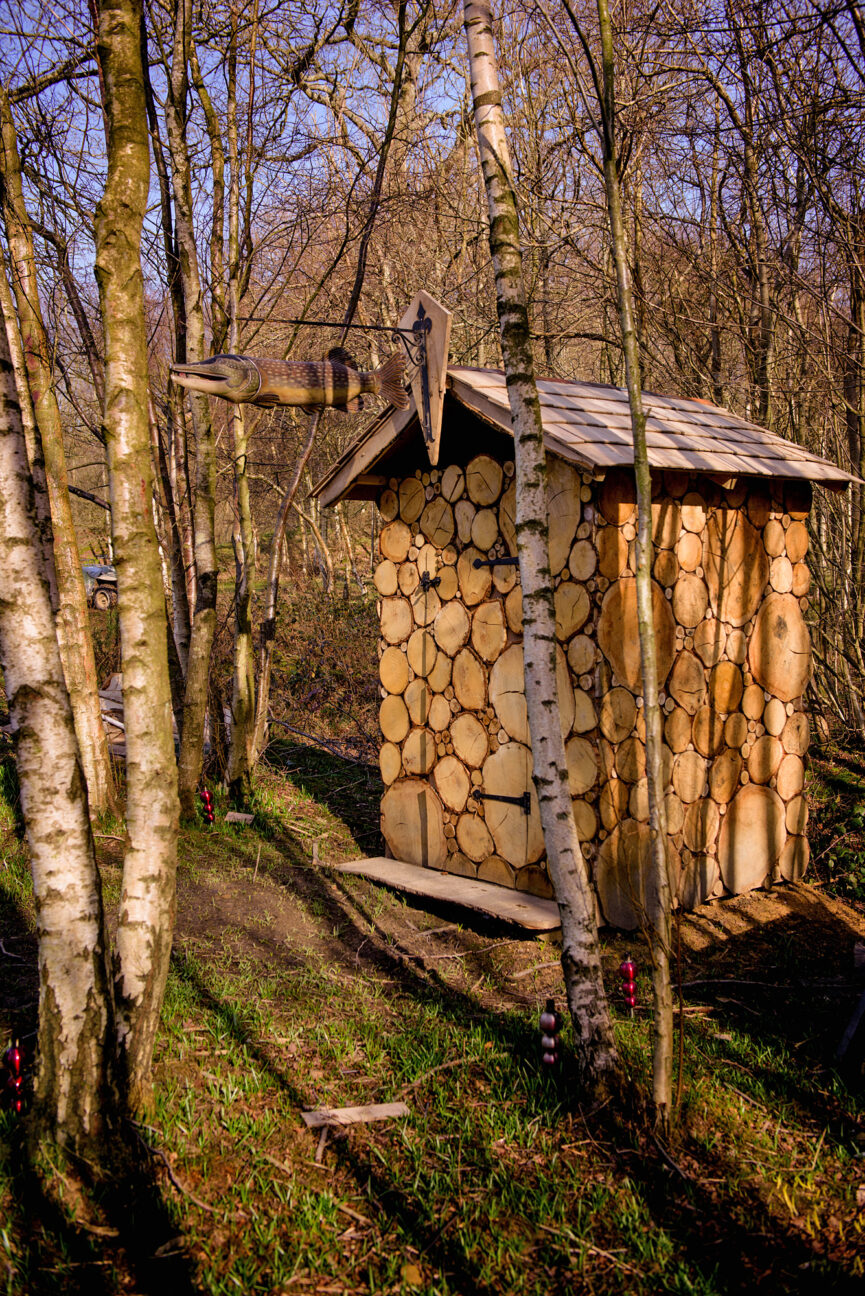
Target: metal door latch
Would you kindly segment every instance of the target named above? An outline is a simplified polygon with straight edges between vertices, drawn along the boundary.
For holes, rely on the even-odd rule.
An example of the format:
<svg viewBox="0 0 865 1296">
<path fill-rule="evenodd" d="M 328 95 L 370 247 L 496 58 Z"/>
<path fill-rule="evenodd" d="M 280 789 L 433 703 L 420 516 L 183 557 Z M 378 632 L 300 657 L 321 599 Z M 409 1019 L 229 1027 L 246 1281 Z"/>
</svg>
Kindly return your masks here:
<svg viewBox="0 0 865 1296">
<path fill-rule="evenodd" d="M 491 800 L 520 806 L 523 810 L 524 814 L 528 816 L 531 810 L 531 802 L 530 793 L 527 791 L 520 796 L 498 795 L 484 792 L 479 789 L 474 789 L 471 794 L 474 799 L 481 800 Z"/>
</svg>

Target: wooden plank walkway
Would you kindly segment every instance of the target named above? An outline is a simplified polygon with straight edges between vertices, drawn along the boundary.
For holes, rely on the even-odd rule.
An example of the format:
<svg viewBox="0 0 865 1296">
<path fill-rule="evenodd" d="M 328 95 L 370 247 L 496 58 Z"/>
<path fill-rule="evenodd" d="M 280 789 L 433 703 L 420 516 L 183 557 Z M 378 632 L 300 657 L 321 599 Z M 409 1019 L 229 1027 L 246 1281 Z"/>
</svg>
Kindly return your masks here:
<svg viewBox="0 0 865 1296">
<path fill-rule="evenodd" d="M 371 857 L 337 865 L 337 871 L 359 875 L 402 892 L 459 906 L 519 925 L 530 931 L 547 932 L 558 929 L 560 925 L 558 908 L 555 902 L 504 887 L 381 857 Z"/>
</svg>

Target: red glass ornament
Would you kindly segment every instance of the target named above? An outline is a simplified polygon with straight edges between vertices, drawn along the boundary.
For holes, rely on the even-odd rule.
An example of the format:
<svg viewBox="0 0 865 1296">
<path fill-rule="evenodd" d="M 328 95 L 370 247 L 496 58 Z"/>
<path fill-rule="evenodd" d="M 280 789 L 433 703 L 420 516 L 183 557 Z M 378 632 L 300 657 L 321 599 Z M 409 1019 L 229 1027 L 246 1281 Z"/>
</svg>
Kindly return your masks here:
<svg viewBox="0 0 865 1296">
<path fill-rule="evenodd" d="M 636 1006 L 636 966 L 629 953 L 620 965 L 619 971 L 622 982 L 622 989 L 624 1001 L 631 1014 Z"/>
<path fill-rule="evenodd" d="M 558 1035 L 561 1029 L 561 1018 L 555 1010 L 554 1000 L 548 998 L 546 1005 L 539 1018 L 539 1025 L 541 1033 L 541 1038 L 540 1042 L 542 1063 L 547 1066 L 552 1066 L 558 1063 L 559 1059 L 558 1048 Z"/>
<path fill-rule="evenodd" d="M 3 1064 L 11 1073 L 20 1075 L 22 1066 L 23 1056 L 19 1045 L 16 1040 L 5 1052 L 3 1056 Z"/>
</svg>

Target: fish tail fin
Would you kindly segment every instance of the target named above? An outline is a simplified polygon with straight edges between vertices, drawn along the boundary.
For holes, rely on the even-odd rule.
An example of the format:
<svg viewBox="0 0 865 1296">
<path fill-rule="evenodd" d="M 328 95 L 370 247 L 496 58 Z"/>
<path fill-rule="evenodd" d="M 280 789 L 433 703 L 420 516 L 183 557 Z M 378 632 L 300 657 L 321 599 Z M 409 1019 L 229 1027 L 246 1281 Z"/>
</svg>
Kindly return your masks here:
<svg viewBox="0 0 865 1296">
<path fill-rule="evenodd" d="M 404 409 L 408 407 L 409 399 L 404 387 L 405 357 L 401 351 L 396 351 L 374 373 L 376 381 L 376 390 L 387 402 L 392 404 L 399 409 Z"/>
</svg>

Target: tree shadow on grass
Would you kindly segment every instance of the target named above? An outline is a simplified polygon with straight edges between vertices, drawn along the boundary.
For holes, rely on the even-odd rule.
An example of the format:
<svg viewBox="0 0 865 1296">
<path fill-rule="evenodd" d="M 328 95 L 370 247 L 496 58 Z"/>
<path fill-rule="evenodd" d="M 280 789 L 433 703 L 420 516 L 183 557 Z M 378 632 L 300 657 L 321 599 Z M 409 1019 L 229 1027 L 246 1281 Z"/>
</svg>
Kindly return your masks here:
<svg viewBox="0 0 865 1296">
<path fill-rule="evenodd" d="M 344 758 L 313 746 L 277 740 L 268 747 L 267 758 L 269 763 L 280 770 L 288 782 L 306 792 L 346 824 L 362 850 L 371 856 L 382 854 L 383 846 L 379 825 L 379 809 L 383 786 L 378 766 Z"/>
<path fill-rule="evenodd" d="M 609 1109 L 585 1117 L 587 1134 L 607 1160 L 607 1170 L 627 1181 L 648 1212 L 649 1227 L 666 1231 L 701 1291 L 746 1292 L 759 1285 L 770 1291 L 852 1290 L 854 1282 L 846 1265 L 821 1253 L 821 1243 L 770 1214 L 759 1186 L 744 1181 L 734 1150 L 709 1153 L 684 1137 L 675 1156 L 684 1155 L 700 1169 L 680 1175 L 669 1166 L 667 1156 L 642 1129 L 628 1127 Z M 390 985 L 387 998 L 412 1004 L 433 1003 L 444 1020 L 455 1026 L 483 1025 L 484 1036 L 515 1062 L 535 1057 L 537 1045 L 534 1029 L 524 1016 L 480 1004 L 471 993 L 459 990 L 378 922 L 374 908 L 339 875 L 329 876 L 325 870 L 286 870 L 281 880 L 303 907 L 316 914 L 323 929 L 339 931 L 339 938 L 322 938 L 325 959 L 337 979 L 377 974 Z M 350 1135 L 333 1145 L 333 1156 L 355 1181 L 359 1192 L 373 1198 L 384 1234 L 396 1227 L 428 1264 L 447 1274 L 457 1292 L 502 1291 L 484 1281 L 480 1262 L 457 1237 L 449 1237 L 432 1190 L 406 1188 L 407 1179 L 376 1155 L 372 1135 Z M 205 1007 L 219 1018 L 228 1033 L 284 1091 L 297 1110 L 318 1104 L 244 1025 L 234 1006 L 210 987 L 195 964 L 181 956 L 175 964 Z M 513 1066 L 514 1098 L 551 1112 L 561 1107 L 579 1116 L 573 1067 L 569 1059 L 555 1082 L 540 1097 L 531 1078 L 532 1067 Z M 832 1108 L 808 1092 L 806 1081 L 783 1093 L 809 1118 L 831 1121 Z M 464 1159 L 483 1177 L 492 1153 L 479 1122 L 478 1134 L 462 1143 Z M 483 946 L 471 949 L 474 931 L 458 933 L 475 968 L 490 960 Z M 551 1280 L 550 1291 L 574 1292 L 573 1271 Z M 769 1091 L 782 1092 L 781 1080 L 767 1069 L 761 1081 Z M 552 1245 L 525 1219 L 537 1245 Z M 410 1089 L 420 1111 L 427 1089 Z"/>
<path fill-rule="evenodd" d="M 81 1165 L 81 1177 L 102 1233 L 77 1224 L 46 1189 L 45 1181 L 30 1166 L 26 1141 L 26 1121 L 7 1111 L 0 1118 L 0 1185 L 6 1180 L 6 1210 L 2 1223 L 12 1248 L 9 1288 L 37 1296 L 114 1296 L 132 1281 L 137 1292 L 159 1296 L 170 1291 L 173 1296 L 191 1296 L 199 1290 L 193 1281 L 191 1261 L 183 1252 L 176 1222 L 154 1171 L 153 1159 L 144 1153 L 135 1132 L 129 1132 L 123 1171 L 104 1181 L 95 1180 L 89 1166 Z M 29 914 L 4 891 L 0 890 L 0 938 L 10 954 L 3 959 L 0 981 L 0 1052 L 14 1035 L 20 1038 L 25 1051 L 25 1076 L 32 1071 L 38 1016 L 38 988 L 37 941 Z"/>
</svg>

